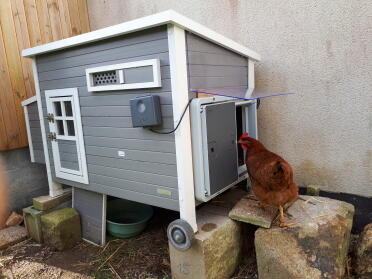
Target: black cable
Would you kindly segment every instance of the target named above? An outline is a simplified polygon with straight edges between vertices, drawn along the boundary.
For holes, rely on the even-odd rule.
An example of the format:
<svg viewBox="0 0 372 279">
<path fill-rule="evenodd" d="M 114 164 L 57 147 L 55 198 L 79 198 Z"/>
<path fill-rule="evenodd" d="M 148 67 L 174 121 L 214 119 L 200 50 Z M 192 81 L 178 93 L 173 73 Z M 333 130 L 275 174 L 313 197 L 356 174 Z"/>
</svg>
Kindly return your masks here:
<svg viewBox="0 0 372 279">
<path fill-rule="evenodd" d="M 178 123 L 174 129 L 170 131 L 166 132 L 162 132 L 155 130 L 154 131 L 151 127 L 149 130 L 155 133 L 160 134 L 170 134 L 175 132 L 178 128 L 187 110 L 187 109 L 189 106 L 191 102 L 194 98 L 191 98 L 188 102 L 188 103 L 185 108 Z"/>
</svg>

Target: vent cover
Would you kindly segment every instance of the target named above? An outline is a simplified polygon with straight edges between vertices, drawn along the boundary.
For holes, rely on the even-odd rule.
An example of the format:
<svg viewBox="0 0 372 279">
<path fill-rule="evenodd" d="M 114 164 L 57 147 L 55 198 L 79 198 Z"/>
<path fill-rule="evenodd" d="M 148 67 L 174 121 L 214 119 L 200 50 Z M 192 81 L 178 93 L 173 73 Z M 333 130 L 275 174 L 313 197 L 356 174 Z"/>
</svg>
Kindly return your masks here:
<svg viewBox="0 0 372 279">
<path fill-rule="evenodd" d="M 101 72 L 95 73 L 91 76 L 93 76 L 93 85 L 96 86 L 101 86 L 114 84 L 118 84 L 118 78 L 117 71 L 113 70 L 114 71 Z"/>
<path fill-rule="evenodd" d="M 149 59 L 118 64 L 102 66 L 93 68 L 88 68 L 84 71 L 86 72 L 87 88 L 89 92 L 102 91 L 135 89 L 150 88 L 161 87 L 161 82 L 160 59 Z"/>
</svg>

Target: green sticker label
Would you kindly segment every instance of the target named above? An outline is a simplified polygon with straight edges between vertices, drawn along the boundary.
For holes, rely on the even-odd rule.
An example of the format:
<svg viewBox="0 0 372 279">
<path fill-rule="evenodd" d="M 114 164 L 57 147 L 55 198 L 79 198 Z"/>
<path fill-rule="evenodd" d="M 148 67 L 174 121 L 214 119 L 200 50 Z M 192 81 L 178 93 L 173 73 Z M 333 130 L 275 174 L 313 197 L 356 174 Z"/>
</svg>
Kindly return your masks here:
<svg viewBox="0 0 372 279">
<path fill-rule="evenodd" d="M 172 192 L 171 194 L 171 191 L 159 188 L 157 188 L 157 193 L 162 195 L 171 196 Z"/>
</svg>

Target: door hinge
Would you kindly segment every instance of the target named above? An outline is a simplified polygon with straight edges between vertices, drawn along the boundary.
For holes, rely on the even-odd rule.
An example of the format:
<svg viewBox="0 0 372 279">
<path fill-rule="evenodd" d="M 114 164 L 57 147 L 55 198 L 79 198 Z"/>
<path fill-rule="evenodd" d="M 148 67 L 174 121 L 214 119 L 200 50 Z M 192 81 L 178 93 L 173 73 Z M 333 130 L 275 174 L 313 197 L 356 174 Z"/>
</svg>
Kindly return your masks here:
<svg viewBox="0 0 372 279">
<path fill-rule="evenodd" d="M 52 132 L 48 134 L 48 139 L 51 141 L 57 141 L 56 134 L 57 133 Z"/>
<path fill-rule="evenodd" d="M 47 122 L 52 122 L 53 124 L 54 120 L 54 115 L 52 113 L 48 113 L 46 117 L 44 118 L 47 120 L 49 121 Z"/>
</svg>

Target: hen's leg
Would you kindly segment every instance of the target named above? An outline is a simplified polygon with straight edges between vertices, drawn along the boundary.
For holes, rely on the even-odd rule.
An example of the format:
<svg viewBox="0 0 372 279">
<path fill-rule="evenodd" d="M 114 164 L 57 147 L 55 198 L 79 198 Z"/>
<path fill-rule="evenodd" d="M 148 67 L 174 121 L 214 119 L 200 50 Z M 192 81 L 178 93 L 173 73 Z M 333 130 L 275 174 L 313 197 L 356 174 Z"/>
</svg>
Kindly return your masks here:
<svg viewBox="0 0 372 279">
<path fill-rule="evenodd" d="M 292 223 L 285 223 L 284 216 L 284 211 L 283 206 L 280 205 L 279 208 L 280 213 L 279 218 L 280 223 L 279 226 L 282 227 L 289 227 L 293 225 Z"/>
</svg>

